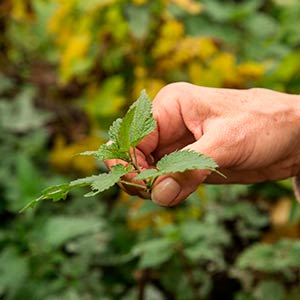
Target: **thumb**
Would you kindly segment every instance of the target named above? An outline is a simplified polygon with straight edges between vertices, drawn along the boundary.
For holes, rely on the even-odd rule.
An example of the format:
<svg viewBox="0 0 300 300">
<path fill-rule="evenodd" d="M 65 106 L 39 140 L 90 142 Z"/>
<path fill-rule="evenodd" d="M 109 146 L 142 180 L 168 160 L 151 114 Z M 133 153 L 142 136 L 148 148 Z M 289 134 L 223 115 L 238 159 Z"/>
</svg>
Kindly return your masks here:
<svg viewBox="0 0 300 300">
<path fill-rule="evenodd" d="M 164 176 L 160 177 L 154 187 L 151 194 L 152 201 L 157 204 L 163 206 L 172 206 L 176 205 L 188 197 L 192 193 L 196 190 L 199 185 L 204 182 L 207 177 L 212 173 L 208 170 L 193 170 L 180 173 L 174 173 Z M 204 136 L 194 143 L 187 146 L 183 149 L 190 149 L 203 154 L 212 158 L 219 165 L 223 165 L 223 163 L 226 159 L 225 155 L 226 153 L 222 151 L 222 147 L 217 147 L 218 143 L 214 143 L 208 136 Z"/>
</svg>

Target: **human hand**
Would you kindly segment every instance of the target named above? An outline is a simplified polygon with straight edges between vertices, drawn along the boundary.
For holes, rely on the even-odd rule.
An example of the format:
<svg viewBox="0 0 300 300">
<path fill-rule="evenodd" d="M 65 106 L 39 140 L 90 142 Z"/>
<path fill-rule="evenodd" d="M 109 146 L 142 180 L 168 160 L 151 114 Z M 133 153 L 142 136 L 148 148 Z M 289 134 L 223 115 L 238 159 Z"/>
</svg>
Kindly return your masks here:
<svg viewBox="0 0 300 300">
<path fill-rule="evenodd" d="M 241 90 L 208 88 L 185 83 L 173 83 L 165 87 L 158 93 L 153 102 L 153 113 L 157 123 L 157 129 L 144 139 L 137 147 L 139 164 L 144 168 L 149 168 L 164 155 L 179 149 L 192 149 L 212 158 L 218 163 L 219 169 L 228 179 L 225 179 L 218 175 L 206 170 L 197 170 L 163 176 L 157 180 L 152 192 L 151 197 L 154 202 L 166 206 L 174 206 L 183 200 L 203 182 L 216 184 L 227 183 L 253 183 L 271 180 L 276 180 L 298 175 L 300 171 L 300 96 L 285 94 L 264 89 Z M 128 186 L 124 187 L 129 193 L 147 196 L 138 190 Z M 116 160 L 107 161 L 108 166 L 116 164 Z M 126 180 L 133 180 L 127 176 Z"/>
</svg>

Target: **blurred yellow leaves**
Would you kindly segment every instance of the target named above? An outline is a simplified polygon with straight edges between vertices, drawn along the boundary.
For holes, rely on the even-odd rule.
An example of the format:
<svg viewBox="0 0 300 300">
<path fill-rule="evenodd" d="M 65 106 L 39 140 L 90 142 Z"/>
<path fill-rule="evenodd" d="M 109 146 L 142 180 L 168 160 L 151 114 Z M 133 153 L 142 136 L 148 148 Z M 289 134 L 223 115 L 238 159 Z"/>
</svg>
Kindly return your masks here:
<svg viewBox="0 0 300 300">
<path fill-rule="evenodd" d="M 92 61 L 88 56 L 92 40 L 91 30 L 93 18 L 88 14 L 82 15 L 75 19 L 74 14 L 74 6 L 78 5 L 76 0 L 72 0 L 70 1 L 63 1 L 58 6 L 48 23 L 48 30 L 53 36 L 54 41 L 57 45 L 60 51 L 60 64 L 59 68 L 60 72 L 60 82 L 64 84 L 73 78 L 74 74 L 79 76 L 92 65 Z"/>
<path fill-rule="evenodd" d="M 55 141 L 54 146 L 50 153 L 49 159 L 52 166 L 59 171 L 63 173 L 69 173 L 74 172 L 78 174 L 85 175 L 90 175 L 95 173 L 97 167 L 96 164 L 96 160 L 91 156 L 80 156 L 79 153 L 89 150 L 96 150 L 100 147 L 98 146 L 103 143 L 103 140 L 98 137 L 94 136 L 90 136 L 83 139 L 74 143 L 67 144 L 64 138 L 60 136 L 58 136 Z"/>
<path fill-rule="evenodd" d="M 260 78 L 265 74 L 266 70 L 266 69 L 264 66 L 264 65 L 253 62 L 244 62 L 246 63 L 241 63 L 238 67 L 238 73 L 242 76 L 251 79 L 256 79 Z"/>
<path fill-rule="evenodd" d="M 180 7 L 182 9 L 191 14 L 196 14 L 200 13 L 203 9 L 203 5 L 200 3 L 194 0 L 171 0 L 171 3 L 173 3 Z"/>
<path fill-rule="evenodd" d="M 34 15 L 31 6 L 31 2 L 27 0 L 12 0 L 10 4 L 11 6 L 11 11 L 10 13 L 13 18 L 18 21 L 26 22 L 31 21 L 34 19 Z"/>
<path fill-rule="evenodd" d="M 105 72 L 104 83 L 112 76 L 123 76 L 123 86 L 118 90 L 117 97 L 114 88 L 111 99 L 106 101 L 108 94 L 105 84 L 101 84 L 100 90 L 96 91 L 92 83 L 89 88 L 89 102 L 86 106 L 90 115 L 118 114 L 121 106 L 126 105 L 129 101 L 119 97 L 125 87 L 129 94 L 129 98 L 135 99 L 142 89 L 147 89 L 152 99 L 162 86 L 171 81 L 177 80 L 176 73 L 184 75 L 184 80 L 197 84 L 218 87 L 247 87 L 248 83 L 261 77 L 265 71 L 261 65 L 251 62 L 238 64 L 234 55 L 223 51 L 220 43 L 209 37 L 199 36 L 190 36 L 186 34 L 184 23 L 169 11 L 170 5 L 176 6 L 190 14 L 200 14 L 205 6 L 197 1 L 189 0 L 168 0 L 160 1 L 161 9 L 161 14 L 156 22 L 152 21 L 149 39 L 154 37 L 150 34 L 159 33 L 150 45 L 147 41 L 148 36 L 144 37 L 146 41 L 137 41 L 130 25 L 130 18 L 125 9 L 125 2 L 110 0 L 102 1 L 98 0 L 92 1 L 66 0 L 57 2 L 56 8 L 48 23 L 48 28 L 57 44 L 60 58 L 60 80 L 64 85 L 74 78 L 88 82 L 88 73 L 96 68 Z M 148 0 L 129 0 L 127 5 L 140 8 L 130 11 L 143 16 L 151 16 L 151 7 Z M 129 71 L 124 72 L 121 68 L 125 62 Z M 116 109 L 107 107 L 110 101 L 111 106 L 116 105 Z M 134 77 L 127 79 L 126 75 Z M 93 113 L 94 109 L 100 113 Z M 103 87 L 106 91 L 101 91 Z M 149 12 L 145 13 L 146 8 Z M 128 73 L 132 70 L 132 74 Z"/>
<path fill-rule="evenodd" d="M 129 195 L 123 191 L 121 191 L 118 200 L 118 205 L 122 205 L 126 206 L 127 216 L 127 227 L 134 231 L 139 231 L 144 230 L 148 228 L 157 229 L 161 228 L 166 225 L 193 219 L 198 220 L 202 217 L 203 213 L 203 203 L 201 204 L 202 199 L 205 199 L 205 195 L 202 187 L 200 187 L 197 192 L 199 196 L 196 196 L 198 200 L 185 206 L 183 205 L 172 209 L 168 208 L 160 207 L 154 204 L 148 202 L 152 200 L 147 200 L 132 196 Z"/>
<path fill-rule="evenodd" d="M 83 34 L 71 37 L 62 54 L 61 59 L 60 72 L 61 70 L 61 78 L 62 82 L 67 82 L 73 75 L 76 71 L 80 69 L 82 62 L 79 58 L 84 58 L 87 54 L 91 39 L 88 33 Z"/>
<path fill-rule="evenodd" d="M 196 61 L 190 62 L 188 71 L 192 83 L 205 86 L 220 87 L 232 87 L 241 88 L 247 86 L 248 80 L 257 80 L 261 78 L 265 72 L 264 66 L 254 62 L 247 62 L 239 64 L 237 63 L 235 58 L 232 54 L 228 53 L 223 53 L 219 52 L 214 56 L 211 59 L 206 65 Z"/>
<path fill-rule="evenodd" d="M 289 221 L 291 211 L 292 207 L 292 199 L 284 197 L 279 199 L 277 203 L 273 204 L 270 210 L 270 214 L 271 228 L 268 232 L 265 233 L 262 240 L 269 243 L 273 243 L 283 238 L 293 238 L 298 239 L 300 236 L 300 231 L 299 222 L 295 222 L 293 223 Z"/>
<path fill-rule="evenodd" d="M 159 74 L 171 73 L 180 69 L 184 73 L 188 75 L 188 81 L 200 85 L 216 87 L 234 87 L 238 88 L 247 86 L 249 81 L 260 79 L 265 72 L 265 68 L 263 65 L 253 62 L 238 63 L 234 55 L 228 52 L 223 52 L 213 39 L 206 37 L 195 37 L 187 36 L 183 24 L 179 21 L 172 18 L 167 18 L 165 22 L 161 25 L 159 36 L 152 50 L 152 54 L 156 61 L 156 69 Z"/>
<path fill-rule="evenodd" d="M 128 212 L 127 217 L 127 224 L 128 228 L 134 231 L 138 231 L 143 230 L 149 227 L 154 228 L 158 228 L 169 224 L 175 221 L 175 217 L 174 212 L 169 211 L 165 209 L 158 207 L 150 212 L 143 212 L 143 207 L 147 202 L 152 200 L 147 200 L 129 196 L 129 195 L 122 191 L 119 200 L 119 204 L 122 204 L 126 206 Z"/>
<path fill-rule="evenodd" d="M 134 71 L 135 79 L 133 86 L 132 94 L 134 99 L 136 99 L 139 97 L 141 90 L 145 89 L 152 100 L 155 96 L 164 85 L 166 85 L 166 82 L 161 79 L 157 78 L 151 78 L 151 74 L 148 74 L 148 71 L 144 68 L 140 66 L 137 66 Z"/>
<path fill-rule="evenodd" d="M 202 37 L 191 37 L 185 35 L 183 24 L 176 20 L 170 19 L 165 22 L 161 27 L 160 34 L 153 48 L 152 54 L 156 61 L 158 71 L 162 72 L 175 70 L 179 67 L 181 67 L 188 62 L 198 59 L 205 61 L 215 54 L 218 50 L 214 43 L 211 39 Z"/>
</svg>

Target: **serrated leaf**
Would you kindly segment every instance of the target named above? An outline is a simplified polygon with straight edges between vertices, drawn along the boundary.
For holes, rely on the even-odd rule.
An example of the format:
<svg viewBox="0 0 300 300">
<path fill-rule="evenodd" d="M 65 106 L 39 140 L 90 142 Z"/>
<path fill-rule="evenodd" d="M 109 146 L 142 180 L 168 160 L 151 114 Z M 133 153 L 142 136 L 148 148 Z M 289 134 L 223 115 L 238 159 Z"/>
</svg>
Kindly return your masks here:
<svg viewBox="0 0 300 300">
<path fill-rule="evenodd" d="M 118 143 L 118 135 L 122 121 L 122 120 L 123 119 L 119 118 L 115 120 L 110 127 L 108 133 L 109 137 L 111 141 L 116 143 L 117 145 Z"/>
<path fill-rule="evenodd" d="M 68 193 L 71 188 L 69 184 L 59 184 L 61 185 L 56 185 L 48 188 L 42 191 L 42 195 L 36 199 L 35 199 L 28 203 L 25 207 L 20 210 L 21 213 L 29 208 L 32 208 L 39 202 L 43 200 L 50 199 L 51 199 L 54 201 L 58 201 L 62 199 L 65 199 Z"/>
<path fill-rule="evenodd" d="M 139 174 L 135 177 L 135 180 L 145 180 L 145 179 L 158 177 L 160 173 L 157 169 L 148 169 L 144 171 Z"/>
<path fill-rule="evenodd" d="M 155 129 L 156 125 L 152 112 L 152 105 L 151 101 L 145 91 L 143 91 L 137 101 L 133 103 L 126 114 L 122 119 L 118 119 L 114 122 L 110 128 L 109 135 L 111 140 L 115 142 L 121 152 L 128 152 L 131 147 L 135 147 L 141 140 Z"/>
<path fill-rule="evenodd" d="M 218 167 L 218 166 L 211 158 L 192 150 L 185 150 L 181 151 L 176 151 L 168 155 L 166 155 L 157 163 L 157 167 L 160 171 L 160 172 L 164 174 L 178 172 L 183 172 L 187 170 L 202 169 L 214 169 Z"/>
<path fill-rule="evenodd" d="M 103 191 L 108 189 L 118 182 L 122 176 L 126 174 L 130 171 L 130 167 L 126 167 L 120 164 L 112 167 L 112 171 L 109 173 L 101 174 L 97 176 L 95 176 L 93 181 L 91 183 L 91 187 L 93 191 L 85 195 L 86 197 L 93 196 Z"/>
<path fill-rule="evenodd" d="M 99 149 L 97 151 L 96 150 L 95 157 L 102 160 L 113 159 L 121 159 L 127 161 L 128 159 L 128 154 L 125 152 L 120 150 L 116 143 L 114 142 L 110 144 L 105 144 L 101 145 Z"/>
<path fill-rule="evenodd" d="M 152 103 L 150 99 L 144 89 L 137 101 L 133 104 L 135 108 L 134 115 L 130 128 L 130 146 L 135 147 L 141 140 L 155 129 L 156 125 L 152 112 Z"/>
<path fill-rule="evenodd" d="M 124 117 L 120 123 L 118 132 L 117 143 L 118 146 L 120 151 L 124 152 L 128 152 L 130 149 L 131 144 L 130 141 L 130 131 L 131 125 L 133 121 L 136 108 L 133 106 L 131 106 Z"/>
<path fill-rule="evenodd" d="M 20 210 L 21 213 L 29 208 L 32 208 L 40 202 L 40 201 L 45 200 L 52 200 L 55 202 L 57 201 L 66 199 L 67 196 L 70 190 L 74 188 L 82 187 L 90 185 L 96 176 L 95 175 L 88 177 L 79 179 L 72 181 L 68 184 L 63 184 L 57 185 L 47 188 L 43 190 L 41 196 L 36 199 L 35 199 L 28 203 L 25 207 Z"/>
<path fill-rule="evenodd" d="M 218 172 L 216 169 L 218 166 L 211 158 L 192 150 L 184 150 L 180 151 L 176 151 L 170 154 L 164 156 L 157 164 L 156 169 L 150 169 L 140 173 L 135 179 L 138 180 L 143 180 L 149 178 L 153 178 L 170 173 L 183 172 L 189 170 L 203 169 L 208 169 L 213 171 Z"/>
<path fill-rule="evenodd" d="M 93 175 L 88 177 L 82 178 L 81 178 L 71 181 L 69 185 L 71 188 L 80 187 L 86 186 L 91 184 L 98 176 L 97 175 Z"/>
</svg>

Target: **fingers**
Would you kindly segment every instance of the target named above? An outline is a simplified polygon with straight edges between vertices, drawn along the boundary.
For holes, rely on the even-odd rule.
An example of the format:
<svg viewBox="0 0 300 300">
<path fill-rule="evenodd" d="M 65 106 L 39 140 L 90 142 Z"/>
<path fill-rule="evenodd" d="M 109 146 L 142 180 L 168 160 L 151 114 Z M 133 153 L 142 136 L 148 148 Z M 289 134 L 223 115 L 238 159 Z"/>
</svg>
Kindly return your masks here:
<svg viewBox="0 0 300 300">
<path fill-rule="evenodd" d="M 159 179 L 153 189 L 151 196 L 152 200 L 157 204 L 163 206 L 172 206 L 176 205 L 185 199 L 193 192 L 197 189 L 197 187 L 207 179 L 212 172 L 208 170 L 194 170 L 181 173 L 176 173 L 165 176 Z M 211 139 L 210 136 L 204 136 L 196 142 L 184 148 L 185 149 L 191 149 L 198 152 L 203 154 L 212 158 L 216 161 L 218 165 L 223 166 L 227 165 L 224 163 L 228 163 L 228 156 L 226 152 L 222 147 L 218 147 L 218 144 L 222 142 L 217 139 Z"/>
<path fill-rule="evenodd" d="M 207 170 L 196 170 L 194 171 L 189 171 L 182 173 L 175 173 L 169 176 L 165 176 L 159 179 L 154 188 L 151 194 L 151 198 L 153 202 L 161 206 L 172 206 L 176 205 L 189 196 L 193 192 L 196 190 L 200 183 L 204 181 L 211 172 Z"/>
<path fill-rule="evenodd" d="M 141 198 L 150 199 L 150 193 L 147 192 L 141 188 L 133 185 L 131 184 L 137 184 L 141 186 L 145 186 L 145 183 L 142 181 L 137 181 L 133 179 L 135 178 L 137 174 L 138 173 L 133 171 L 129 173 L 122 177 L 122 182 L 119 182 L 118 185 L 129 194 L 132 195 L 137 195 L 141 197 Z M 139 168 L 142 170 L 148 169 L 151 164 L 142 152 L 138 149 L 137 149 L 136 153 L 136 157 L 138 162 Z M 127 166 L 130 164 L 120 159 L 110 159 L 105 161 L 106 166 L 110 169 L 114 166 L 118 164 L 124 164 L 122 165 Z"/>
</svg>

